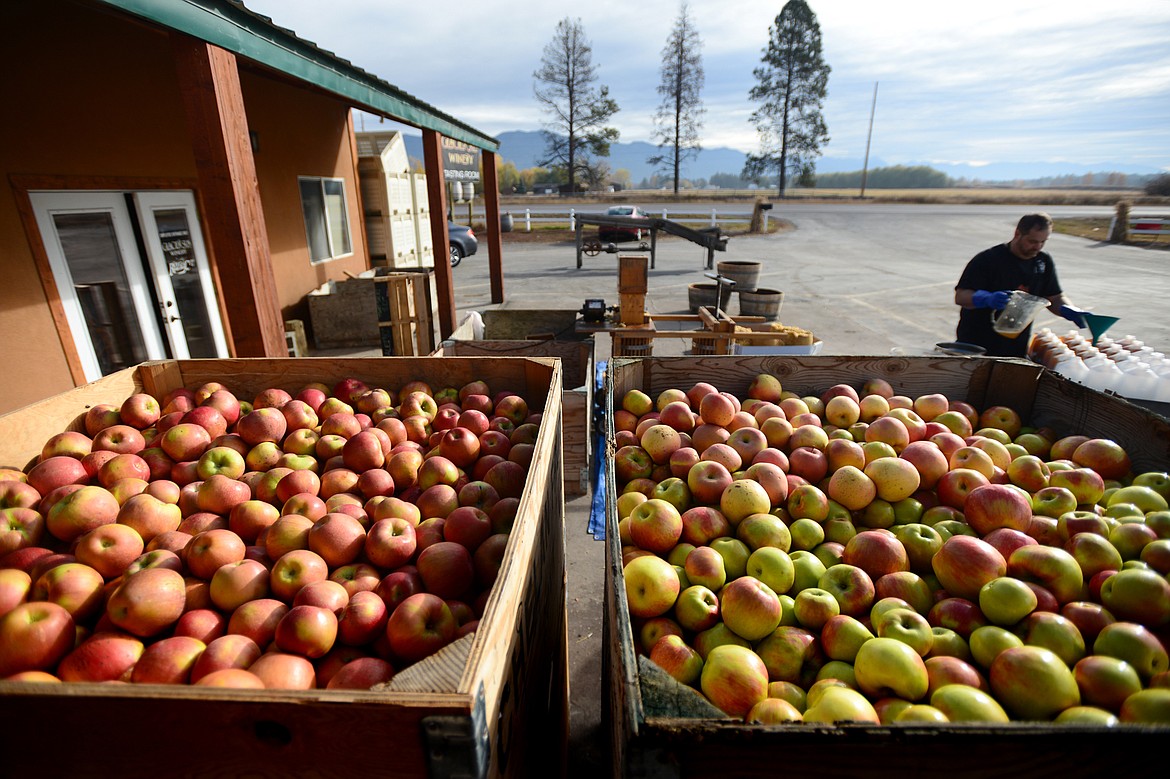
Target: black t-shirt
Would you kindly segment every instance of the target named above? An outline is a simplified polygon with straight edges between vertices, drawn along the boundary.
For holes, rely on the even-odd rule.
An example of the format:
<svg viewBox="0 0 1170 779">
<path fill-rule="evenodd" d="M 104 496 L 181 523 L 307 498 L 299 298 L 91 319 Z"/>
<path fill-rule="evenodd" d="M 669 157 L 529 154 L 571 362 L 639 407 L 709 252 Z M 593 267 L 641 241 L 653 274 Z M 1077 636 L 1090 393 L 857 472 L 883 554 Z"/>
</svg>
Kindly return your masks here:
<svg viewBox="0 0 1170 779">
<path fill-rule="evenodd" d="M 1008 243 L 1003 243 L 981 252 L 971 259 L 964 270 L 956 288 L 993 291 L 1020 290 L 1045 298 L 1062 293 L 1051 255 L 1041 252 L 1032 260 L 1022 260 L 1012 253 Z M 993 328 L 990 309 L 961 309 L 957 332 L 957 340 L 982 346 L 987 349 L 990 356 L 1025 356 L 1031 333 L 1030 326 L 1015 338 L 1007 338 L 996 333 Z"/>
</svg>

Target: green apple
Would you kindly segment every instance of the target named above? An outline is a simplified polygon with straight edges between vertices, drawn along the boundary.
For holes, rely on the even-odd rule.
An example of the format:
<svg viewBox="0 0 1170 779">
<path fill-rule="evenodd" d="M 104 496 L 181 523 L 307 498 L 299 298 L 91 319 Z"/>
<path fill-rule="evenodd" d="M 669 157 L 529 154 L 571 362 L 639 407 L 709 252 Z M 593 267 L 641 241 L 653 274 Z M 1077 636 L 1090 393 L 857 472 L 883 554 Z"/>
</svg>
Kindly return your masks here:
<svg viewBox="0 0 1170 779">
<path fill-rule="evenodd" d="M 922 523 L 910 523 L 894 526 L 893 531 L 895 535 L 905 548 L 909 561 L 911 570 L 916 572 L 931 571 L 931 561 L 943 544 L 943 537 L 936 528 Z"/>
<path fill-rule="evenodd" d="M 1090 532 L 1075 533 L 1068 539 L 1063 546 L 1077 561 L 1081 568 L 1083 577 L 1087 580 L 1099 572 L 1105 570 L 1117 570 L 1121 568 L 1123 562 L 1121 554 L 1106 537 Z"/>
<path fill-rule="evenodd" d="M 794 581 L 787 593 L 794 597 L 802 591 L 811 587 L 816 587 L 820 577 L 827 569 L 823 562 L 810 551 L 804 550 L 798 550 L 789 554 L 794 568 Z"/>
<path fill-rule="evenodd" d="M 1081 703 L 1080 691 L 1073 673 L 1067 664 L 1054 652 L 1039 646 L 1024 646 L 1005 649 L 993 661 L 989 670 L 989 682 L 993 694 L 1015 718 L 1025 720 L 1051 720 L 1064 710 Z"/>
<path fill-rule="evenodd" d="M 736 537 L 747 545 L 751 550 L 755 550 L 766 547 L 774 547 L 786 552 L 791 548 L 792 540 L 791 533 L 788 527 L 781 518 L 769 513 L 758 513 L 744 517 L 736 528 Z"/>
<path fill-rule="evenodd" d="M 1092 654 L 1106 655 L 1126 661 L 1135 668 L 1144 680 L 1149 680 L 1157 674 L 1167 671 L 1170 663 L 1167 652 L 1158 637 L 1145 627 L 1134 622 L 1114 622 L 1102 628 L 1093 644 Z"/>
<path fill-rule="evenodd" d="M 960 684 L 951 684 L 938 689 L 930 696 L 930 704 L 944 713 L 951 722 L 1007 723 L 1011 720 L 1000 704 L 990 695 L 974 687 Z"/>
<path fill-rule="evenodd" d="M 1170 501 L 1170 473 L 1164 472 L 1150 471 L 1152 472 L 1143 472 L 1135 475 L 1131 483 L 1133 485 L 1150 488 L 1156 492 L 1165 500 Z"/>
<path fill-rule="evenodd" d="M 752 643 L 732 632 L 723 622 L 718 622 L 710 628 L 697 633 L 691 643 L 705 661 L 711 650 L 719 646 L 732 644 L 744 647 L 750 648 Z"/>
<path fill-rule="evenodd" d="M 916 722 L 939 723 L 946 723 L 950 722 L 949 718 L 941 710 L 929 705 L 923 704 L 915 704 L 908 707 L 897 715 L 894 719 L 895 722 Z"/>
<path fill-rule="evenodd" d="M 846 687 L 832 687 L 825 691 L 815 705 L 809 707 L 804 714 L 804 722 L 823 723 L 856 722 L 880 724 L 880 720 L 872 704 L 861 693 Z"/>
<path fill-rule="evenodd" d="M 922 657 L 926 656 L 932 647 L 934 638 L 931 626 L 925 617 L 917 612 L 910 609 L 893 609 L 883 615 L 880 624 L 876 627 L 877 635 L 883 638 L 893 638 L 909 646 Z"/>
<path fill-rule="evenodd" d="M 765 546 L 757 549 L 749 556 L 746 567 L 747 574 L 763 582 L 779 595 L 786 594 L 793 585 L 795 578 L 795 568 L 791 559 L 785 551 L 777 547 Z"/>
<path fill-rule="evenodd" d="M 693 585 L 680 592 L 674 607 L 675 620 L 686 630 L 697 633 L 712 627 L 720 621 L 719 600 L 713 591 L 702 585 Z"/>
<path fill-rule="evenodd" d="M 954 657 L 968 662 L 972 659 L 968 641 L 955 631 L 949 628 L 936 626 L 932 627 L 933 641 L 927 659 L 934 657 Z"/>
<path fill-rule="evenodd" d="M 745 574 L 747 561 L 750 557 L 751 551 L 747 545 L 738 539 L 729 537 L 723 537 L 712 540 L 709 546 L 720 554 L 723 558 L 728 581 L 732 581 L 741 577 Z"/>
<path fill-rule="evenodd" d="M 1036 611 L 1025 618 L 1017 627 L 1016 631 L 1026 646 L 1038 646 L 1048 649 L 1058 655 L 1067 666 L 1072 667 L 1085 656 L 1086 648 L 1084 638 L 1075 624 L 1057 613 Z"/>
<path fill-rule="evenodd" d="M 1014 625 L 1036 609 L 1038 601 L 1036 594 L 1026 583 L 1013 577 L 1001 576 L 988 582 L 981 587 L 978 597 L 979 608 L 991 623 L 1002 626 Z"/>
<path fill-rule="evenodd" d="M 914 610 L 910 603 L 901 598 L 892 596 L 887 596 L 875 602 L 871 608 L 869 614 L 869 621 L 875 630 L 880 628 L 881 622 L 886 614 L 893 610 L 900 609 L 909 609 Z"/>
<path fill-rule="evenodd" d="M 844 661 L 836 660 L 830 660 L 818 669 L 816 676 L 817 682 L 829 680 L 840 681 L 852 689 L 857 689 L 855 674 L 852 664 Z"/>
<path fill-rule="evenodd" d="M 775 698 L 787 701 L 799 712 L 803 712 L 807 706 L 807 697 L 804 689 L 795 683 L 786 681 L 774 681 L 769 683 L 768 693 L 769 698 Z"/>
<path fill-rule="evenodd" d="M 909 645 L 892 638 L 877 637 L 862 645 L 855 659 L 854 670 L 859 688 L 868 696 L 875 698 L 885 697 L 890 695 L 914 702 L 921 700 L 927 693 L 929 682 L 927 669 L 921 655 Z"/>
<path fill-rule="evenodd" d="M 823 526 L 815 520 L 807 518 L 802 518 L 794 521 L 789 527 L 791 538 L 792 549 L 801 550 L 811 550 L 820 544 L 825 540 L 825 532 Z"/>
<path fill-rule="evenodd" d="M 679 579 L 673 567 L 665 560 L 653 555 L 645 555 L 634 559 L 625 565 L 623 572 L 627 599 L 630 613 L 638 617 L 655 617 L 665 613 L 673 607 L 680 590 Z"/>
<path fill-rule="evenodd" d="M 1138 484 L 1133 484 L 1120 488 L 1111 494 L 1106 504 L 1107 508 L 1119 503 L 1130 503 L 1137 506 L 1143 514 L 1153 511 L 1165 510 L 1169 507 L 1166 497 L 1151 487 Z"/>
<path fill-rule="evenodd" d="M 841 562 L 843 556 L 844 546 L 838 542 L 825 541 L 815 547 L 811 550 L 814 555 L 820 559 L 827 568 L 831 568 Z"/>
<path fill-rule="evenodd" d="M 895 721 L 900 714 L 916 704 L 912 703 L 899 698 L 887 697 L 874 702 L 874 707 L 879 716 L 881 724 L 889 724 Z"/>
<path fill-rule="evenodd" d="M 1165 725 L 1170 722 L 1170 689 L 1159 688 L 1140 691 L 1127 698 L 1121 708 L 1119 716 L 1121 722 L 1132 723 L 1145 723 Z"/>
<path fill-rule="evenodd" d="M 898 516 L 894 504 L 880 498 L 875 498 L 860 511 L 859 524 L 867 528 L 889 528 L 897 524 Z"/>
<path fill-rule="evenodd" d="M 1160 627 L 1170 623 L 1170 583 L 1163 576 L 1152 570 L 1137 568 L 1126 568 L 1108 577 L 1101 585 L 1100 596 L 1101 603 L 1119 620 L 1139 623 L 1152 628 Z"/>
<path fill-rule="evenodd" d="M 926 508 L 920 501 L 913 497 L 908 497 L 894 502 L 892 505 L 894 510 L 894 525 L 912 524 L 919 523 Z"/>
<path fill-rule="evenodd" d="M 787 700 L 771 697 L 767 697 L 754 705 L 745 718 L 746 724 L 758 724 L 769 725 L 803 721 L 802 712 Z"/>
<path fill-rule="evenodd" d="M 1053 721 L 1058 724 L 1085 725 L 1103 727 L 1115 727 L 1120 721 L 1116 715 L 1109 711 L 1096 707 L 1083 705 L 1070 707 L 1062 712 Z"/>
<path fill-rule="evenodd" d="M 969 636 L 968 643 L 972 657 L 979 666 L 985 669 L 989 668 L 996 657 L 1003 651 L 1009 648 L 1024 646 L 1020 637 L 1002 627 L 991 625 L 977 627 Z"/>
</svg>

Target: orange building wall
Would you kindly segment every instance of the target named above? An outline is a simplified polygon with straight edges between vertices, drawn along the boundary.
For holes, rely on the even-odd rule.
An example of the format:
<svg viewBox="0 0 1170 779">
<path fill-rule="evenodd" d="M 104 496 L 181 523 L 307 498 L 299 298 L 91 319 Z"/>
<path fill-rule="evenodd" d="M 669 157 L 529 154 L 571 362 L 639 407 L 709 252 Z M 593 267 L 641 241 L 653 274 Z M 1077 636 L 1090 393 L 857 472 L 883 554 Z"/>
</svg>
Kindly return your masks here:
<svg viewBox="0 0 1170 779">
<path fill-rule="evenodd" d="M 346 271 L 356 274 L 371 267 L 361 231 L 362 215 L 349 134 L 348 107 L 331 98 L 241 69 L 241 82 L 251 130 L 255 133 L 258 149 L 254 155 L 272 257 L 278 276 L 278 288 L 285 319 L 301 319 L 310 327 L 306 293 L 330 280 L 344 280 Z M 297 176 L 344 178 L 353 255 L 315 264 L 310 261 Z"/>
<path fill-rule="evenodd" d="M 0 385 L 0 414 L 71 388 L 73 384 L 24 227 L 11 177 L 66 177 L 78 189 L 110 176 L 196 181 L 197 174 L 172 57 L 169 35 L 114 14 L 71 3 L 5 3 L 0 15 L 4 28 L 15 32 L 0 49 L 0 101 L 8 119 L 0 124 L 0 307 L 0 364 L 10 367 Z M 241 81 L 251 128 L 259 133 L 260 149 L 256 161 L 280 304 L 286 318 L 309 319 L 304 294 L 328 280 L 370 267 L 360 228 L 361 219 L 345 106 L 325 96 L 259 75 L 241 62 Z M 299 174 L 345 177 L 354 254 L 351 258 L 313 265 L 309 262 L 296 178 Z M 11 366 L 19 366 L 18 380 Z"/>
</svg>

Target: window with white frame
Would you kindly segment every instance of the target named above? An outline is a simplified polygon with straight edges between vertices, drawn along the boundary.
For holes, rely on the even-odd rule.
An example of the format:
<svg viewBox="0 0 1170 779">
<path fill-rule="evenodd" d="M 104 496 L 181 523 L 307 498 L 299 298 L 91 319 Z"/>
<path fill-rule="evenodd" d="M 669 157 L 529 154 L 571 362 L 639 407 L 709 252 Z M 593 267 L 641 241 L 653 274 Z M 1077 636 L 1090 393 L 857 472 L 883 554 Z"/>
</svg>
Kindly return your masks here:
<svg viewBox="0 0 1170 779">
<path fill-rule="evenodd" d="M 298 178 L 311 262 L 319 262 L 352 254 L 352 245 L 346 203 L 344 180 L 335 178 L 311 177 Z"/>
</svg>

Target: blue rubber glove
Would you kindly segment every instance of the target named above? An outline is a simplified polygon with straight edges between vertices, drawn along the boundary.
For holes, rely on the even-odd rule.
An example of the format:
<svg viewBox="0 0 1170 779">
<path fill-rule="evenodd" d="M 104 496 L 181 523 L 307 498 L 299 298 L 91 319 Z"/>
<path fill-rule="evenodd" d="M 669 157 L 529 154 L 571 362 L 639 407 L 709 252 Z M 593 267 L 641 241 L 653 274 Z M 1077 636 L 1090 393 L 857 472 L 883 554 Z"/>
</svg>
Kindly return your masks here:
<svg viewBox="0 0 1170 779">
<path fill-rule="evenodd" d="M 989 308 L 997 310 L 1002 310 L 1006 305 L 1010 297 L 1010 292 L 1006 291 L 998 291 L 976 290 L 973 295 L 972 300 L 975 308 Z"/>
<path fill-rule="evenodd" d="M 1078 308 L 1068 305 L 1062 305 L 1058 312 L 1060 316 L 1074 323 L 1080 328 L 1087 328 L 1087 322 L 1084 316 L 1086 312 Z"/>
</svg>

